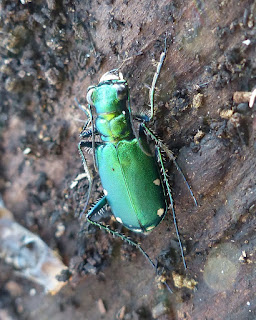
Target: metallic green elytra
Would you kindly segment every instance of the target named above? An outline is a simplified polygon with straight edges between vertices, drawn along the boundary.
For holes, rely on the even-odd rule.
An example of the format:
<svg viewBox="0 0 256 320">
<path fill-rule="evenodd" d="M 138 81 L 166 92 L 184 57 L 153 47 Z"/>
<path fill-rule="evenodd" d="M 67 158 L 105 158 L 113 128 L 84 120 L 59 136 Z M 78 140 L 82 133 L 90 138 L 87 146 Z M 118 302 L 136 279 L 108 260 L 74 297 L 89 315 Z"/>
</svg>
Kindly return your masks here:
<svg viewBox="0 0 256 320">
<path fill-rule="evenodd" d="M 101 138 L 105 143 L 100 144 L 95 147 L 95 154 L 96 166 L 98 170 L 106 199 L 117 221 L 121 223 L 127 228 L 135 232 L 146 232 L 151 230 L 159 224 L 166 212 L 167 207 L 160 175 L 155 158 L 150 152 L 145 135 L 142 135 L 137 139 L 134 134 L 130 119 L 130 113 L 128 99 L 128 87 L 126 81 L 119 79 L 114 75 L 109 75 L 107 80 L 102 79 L 98 85 L 89 89 L 87 97 L 89 103 L 95 107 L 97 116 L 95 123 L 97 132 L 101 135 Z"/>
<path fill-rule="evenodd" d="M 162 186 L 157 167 L 154 158 L 147 155 L 142 151 L 136 138 L 129 140 L 124 140 L 120 141 L 115 144 L 111 143 L 97 147 L 96 152 L 96 161 L 105 195 L 108 203 L 117 220 L 127 228 L 135 232 L 142 232 L 149 231 L 156 227 L 162 219 L 166 211 L 166 205 Z"/>
</svg>

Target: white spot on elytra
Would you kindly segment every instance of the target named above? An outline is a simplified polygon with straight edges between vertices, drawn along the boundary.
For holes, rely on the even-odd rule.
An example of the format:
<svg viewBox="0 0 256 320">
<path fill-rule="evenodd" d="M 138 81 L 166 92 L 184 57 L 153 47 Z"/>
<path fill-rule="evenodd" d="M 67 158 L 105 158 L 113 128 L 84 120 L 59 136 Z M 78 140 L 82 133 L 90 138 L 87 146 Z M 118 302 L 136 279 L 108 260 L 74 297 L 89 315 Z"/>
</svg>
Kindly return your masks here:
<svg viewBox="0 0 256 320">
<path fill-rule="evenodd" d="M 160 186 L 160 179 L 155 179 L 153 182 L 155 185 Z"/>
<path fill-rule="evenodd" d="M 108 193 L 107 190 L 104 189 L 103 191 L 105 195 L 106 197 Z"/>
<path fill-rule="evenodd" d="M 148 227 L 147 226 L 146 230 L 149 231 L 155 228 L 155 226 L 153 225 Z"/>
<path fill-rule="evenodd" d="M 164 210 L 165 209 L 162 208 L 158 209 L 157 214 L 160 218 L 164 213 Z"/>
<path fill-rule="evenodd" d="M 250 46 L 251 40 L 247 39 L 247 40 L 242 41 L 242 43 L 248 46 L 249 44 Z"/>
<path fill-rule="evenodd" d="M 116 217 L 116 220 L 120 223 L 122 224 L 122 219 L 120 217 Z"/>
<path fill-rule="evenodd" d="M 142 232 L 142 230 L 140 229 L 132 229 L 132 231 L 137 232 Z"/>
</svg>

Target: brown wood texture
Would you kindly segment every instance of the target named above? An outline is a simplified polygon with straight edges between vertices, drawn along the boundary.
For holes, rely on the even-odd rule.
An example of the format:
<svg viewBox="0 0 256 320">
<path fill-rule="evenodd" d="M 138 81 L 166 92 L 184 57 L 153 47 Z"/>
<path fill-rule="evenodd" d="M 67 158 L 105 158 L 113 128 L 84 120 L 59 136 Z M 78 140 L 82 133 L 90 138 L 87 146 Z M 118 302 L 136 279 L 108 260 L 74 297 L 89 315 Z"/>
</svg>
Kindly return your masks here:
<svg viewBox="0 0 256 320">
<path fill-rule="evenodd" d="M 57 296 L 44 296 L 41 287 L 18 277 L 4 261 L 0 261 L 0 319 L 77 319 L 96 320 L 130 319 L 221 320 L 256 320 L 255 273 L 255 215 L 256 211 L 255 158 L 255 107 L 249 109 L 248 101 L 238 104 L 232 100 L 235 91 L 252 91 L 256 84 L 255 44 L 256 40 L 256 2 L 251 0 L 209 1 L 145 1 L 124 0 L 94 1 L 24 1 L 1 1 L 1 48 L 0 77 L 1 173 L 0 188 L 5 204 L 18 222 L 41 237 L 50 247 L 58 252 L 73 274 L 72 278 Z M 86 198 L 87 180 L 79 181 L 78 185 L 71 189 L 72 182 L 83 170 L 77 147 L 79 136 L 85 117 L 75 104 L 74 98 L 85 104 L 87 86 L 97 83 L 106 71 L 119 67 L 124 59 L 130 58 L 120 69 L 129 84 L 133 114 L 138 114 L 149 107 L 148 92 L 164 43 L 167 36 L 168 52 L 157 84 L 155 120 L 150 126 L 155 133 L 174 153 L 199 203 L 196 208 L 181 177 L 166 156 L 166 167 L 170 176 L 179 228 L 185 251 L 188 268 L 186 273 L 183 269 L 171 214 L 150 234 L 138 236 L 121 230 L 140 243 L 150 256 L 166 269 L 168 282 L 175 293 L 171 295 L 155 281 L 155 273 L 139 252 L 107 234 L 78 219 Z M 100 181 L 96 177 L 91 204 L 99 198 L 102 192 Z M 109 220 L 110 227 L 122 229 L 114 221 Z M 190 289 L 191 280 L 198 283 Z"/>
</svg>

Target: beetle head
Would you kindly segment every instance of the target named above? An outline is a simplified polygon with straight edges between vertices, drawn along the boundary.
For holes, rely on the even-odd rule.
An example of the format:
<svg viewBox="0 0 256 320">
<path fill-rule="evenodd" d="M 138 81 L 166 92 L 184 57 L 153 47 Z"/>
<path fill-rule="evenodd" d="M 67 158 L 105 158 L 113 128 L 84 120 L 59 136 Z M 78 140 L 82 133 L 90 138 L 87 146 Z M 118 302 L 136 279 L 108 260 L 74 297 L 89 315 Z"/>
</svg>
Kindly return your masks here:
<svg viewBox="0 0 256 320">
<path fill-rule="evenodd" d="M 92 86 L 88 87 L 87 94 L 87 102 L 91 105 L 95 105 L 96 100 L 98 95 L 97 91 L 103 87 L 107 86 L 111 86 L 111 89 L 113 93 L 113 99 L 120 101 L 126 99 L 127 99 L 128 91 L 127 84 L 123 77 L 122 73 L 116 74 L 115 70 L 106 73 L 102 76 L 98 85 L 99 86 Z"/>
</svg>

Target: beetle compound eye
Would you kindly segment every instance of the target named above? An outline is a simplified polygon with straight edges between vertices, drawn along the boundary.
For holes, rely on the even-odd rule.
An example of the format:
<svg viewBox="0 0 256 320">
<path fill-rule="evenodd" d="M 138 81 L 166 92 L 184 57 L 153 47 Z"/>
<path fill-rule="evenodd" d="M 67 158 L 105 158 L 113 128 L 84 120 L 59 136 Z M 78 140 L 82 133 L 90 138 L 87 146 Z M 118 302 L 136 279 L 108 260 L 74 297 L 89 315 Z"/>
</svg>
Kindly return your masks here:
<svg viewBox="0 0 256 320">
<path fill-rule="evenodd" d="M 92 96 L 95 90 L 95 88 L 93 87 L 91 88 L 89 88 L 87 94 L 86 98 L 88 103 L 88 104 L 93 105 L 94 105 L 94 103 L 92 98 L 93 98 Z"/>
<path fill-rule="evenodd" d="M 114 87 L 116 88 L 117 94 L 117 99 L 119 100 L 123 100 L 127 98 L 127 89 L 125 85 L 123 84 L 115 84 Z"/>
</svg>

